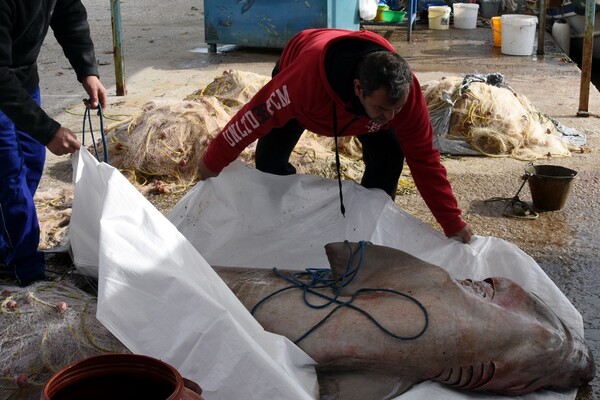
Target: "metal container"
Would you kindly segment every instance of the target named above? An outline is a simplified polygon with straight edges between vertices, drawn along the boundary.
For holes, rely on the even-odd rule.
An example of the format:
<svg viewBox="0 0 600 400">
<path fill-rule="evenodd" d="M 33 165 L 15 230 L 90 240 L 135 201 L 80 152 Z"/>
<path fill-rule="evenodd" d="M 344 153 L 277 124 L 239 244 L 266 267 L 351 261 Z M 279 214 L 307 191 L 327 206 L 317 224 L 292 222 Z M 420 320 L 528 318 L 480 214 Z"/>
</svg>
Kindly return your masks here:
<svg viewBox="0 0 600 400">
<path fill-rule="evenodd" d="M 267 0 L 263 1 L 247 0 L 243 1 L 235 0 L 204 0 L 204 17 L 205 39 L 209 47 L 209 52 L 216 52 L 216 44 L 229 44 L 252 47 L 271 48 L 283 48 L 292 36 L 305 29 L 314 28 L 338 28 L 354 30 L 359 30 L 360 22 L 358 7 L 358 0 Z"/>
<path fill-rule="evenodd" d="M 529 176 L 528 181 L 534 206 L 538 209 L 548 211 L 561 210 L 565 205 L 577 172 L 571 169 L 560 166 L 552 165 L 538 165 L 529 167 L 526 171 Z"/>
</svg>

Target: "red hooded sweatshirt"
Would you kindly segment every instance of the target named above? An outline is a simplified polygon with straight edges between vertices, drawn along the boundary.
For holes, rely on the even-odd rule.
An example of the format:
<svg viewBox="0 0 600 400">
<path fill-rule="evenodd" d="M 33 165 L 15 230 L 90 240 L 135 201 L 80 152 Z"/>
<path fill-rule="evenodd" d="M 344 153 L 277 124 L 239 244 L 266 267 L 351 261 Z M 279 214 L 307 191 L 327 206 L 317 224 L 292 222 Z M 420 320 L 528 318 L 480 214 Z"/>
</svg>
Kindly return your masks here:
<svg viewBox="0 0 600 400">
<path fill-rule="evenodd" d="M 466 226 L 446 175 L 446 171 L 440 161 L 439 152 L 433 146 L 433 132 L 426 104 L 417 78 L 413 75 L 413 85 L 409 93 L 407 101 L 395 118 L 383 127 L 365 115 L 359 116 L 347 109 L 346 104 L 333 89 L 326 78 L 325 57 L 330 45 L 340 40 L 349 39 L 371 41 L 395 53 L 395 50 L 388 41 L 379 35 L 369 31 L 352 31 L 337 29 L 308 29 L 293 36 L 283 50 L 279 63 L 279 73 L 274 77 L 243 107 L 235 115 L 209 146 L 203 159 L 206 166 L 212 171 L 218 173 L 238 157 L 246 147 L 275 128 L 283 126 L 291 119 L 295 119 L 306 129 L 317 134 L 328 136 L 334 136 L 332 109 L 335 103 L 338 129 L 340 136 L 359 135 L 383 129 L 394 129 L 418 190 L 436 219 L 448 237 Z"/>
</svg>

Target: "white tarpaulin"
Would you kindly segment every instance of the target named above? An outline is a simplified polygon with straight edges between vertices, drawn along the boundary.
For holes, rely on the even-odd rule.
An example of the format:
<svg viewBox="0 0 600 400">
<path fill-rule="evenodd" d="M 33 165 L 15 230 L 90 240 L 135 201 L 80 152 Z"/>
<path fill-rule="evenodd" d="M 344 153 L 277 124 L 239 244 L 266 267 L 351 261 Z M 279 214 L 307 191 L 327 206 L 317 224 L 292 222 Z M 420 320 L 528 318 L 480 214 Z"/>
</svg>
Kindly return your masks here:
<svg viewBox="0 0 600 400">
<path fill-rule="evenodd" d="M 266 334 L 241 311 L 227 288 L 210 270 L 209 265 L 257 267 L 301 270 L 308 267 L 328 267 L 323 246 L 328 242 L 365 240 L 400 249 L 444 268 L 454 277 L 480 280 L 492 276 L 508 277 L 539 296 L 568 324 L 583 334 L 582 317 L 532 258 L 513 245 L 493 237 L 476 237 L 469 246 L 450 239 L 401 210 L 382 191 L 365 189 L 352 182 L 343 182 L 346 218 L 340 214 L 337 182 L 307 175 L 277 176 L 265 174 L 236 162 L 222 172 L 220 176 L 198 184 L 174 208 L 168 216 L 189 242 L 116 171 L 105 164 L 97 165 L 91 156 L 80 154 L 71 232 L 75 263 L 88 273 L 94 273 L 94 256 L 88 256 L 95 242 L 100 271 L 99 319 L 133 351 L 164 359 L 179 369 L 183 375 L 198 382 L 205 390 L 207 400 L 228 398 L 293 399 L 293 395 L 264 394 L 252 383 L 264 374 L 299 393 L 302 386 L 312 394 L 310 375 L 302 366 L 309 362 L 285 341 L 275 343 L 277 336 L 247 339 L 241 326 L 249 335 Z M 436 383 L 423 382 L 397 399 L 505 399 L 501 396 L 453 390 Z M 289 359 L 273 357 L 287 369 L 276 377 L 262 351 L 269 346 L 287 348 Z M 561 393 L 544 391 L 520 397 L 527 400 L 574 400 L 576 390 Z M 237 352 L 257 353 L 260 363 L 243 370 L 229 362 L 241 358 Z M 220 391 L 235 390 L 234 385 L 245 389 L 243 397 Z M 238 336 L 235 340 L 223 339 L 231 330 Z M 238 377 L 225 382 L 218 378 L 229 374 Z M 232 321 L 222 322 L 222 314 L 232 315 Z M 202 334 L 207 324 L 213 327 L 211 334 Z M 99 221 L 99 233 L 92 232 Z M 208 351 L 210 358 L 206 359 L 202 351 Z M 203 315 L 205 307 L 213 311 Z M 73 223 L 80 228 L 73 233 Z M 99 219 L 86 222 L 92 216 Z"/>
<path fill-rule="evenodd" d="M 508 277 L 539 296 L 569 325 L 573 327 L 583 336 L 583 322 L 579 313 L 533 259 L 517 247 L 499 238 L 476 236 L 469 246 L 449 238 L 398 208 L 383 191 L 366 189 L 350 181 L 343 181 L 343 191 L 346 216 L 341 215 L 337 181 L 306 175 L 280 176 L 265 174 L 236 161 L 217 177 L 198 184 L 173 208 L 168 217 L 208 261 L 213 266 L 237 266 L 304 270 L 309 267 L 329 267 L 323 247 L 326 243 L 346 240 L 355 241 L 363 240 L 399 249 L 444 268 L 455 278 L 482 280 L 491 276 Z M 506 399 L 504 396 L 453 390 L 438 383 L 424 381 L 396 399 L 401 400 L 456 399 Z M 571 400 L 576 398 L 576 389 L 565 392 L 542 391 L 520 397 L 527 400 Z"/>
<path fill-rule="evenodd" d="M 164 216 L 149 203 L 118 171 L 106 164 L 100 164 L 85 150 L 74 157 L 75 193 L 70 232 L 75 265 L 83 265 L 83 272 L 93 275 L 93 263 L 99 276 L 98 319 L 133 353 L 148 355 L 166 361 L 183 375 L 201 385 L 206 400 L 257 399 L 313 399 L 317 389 L 313 360 L 286 338 L 264 331 L 202 257 Z"/>
</svg>

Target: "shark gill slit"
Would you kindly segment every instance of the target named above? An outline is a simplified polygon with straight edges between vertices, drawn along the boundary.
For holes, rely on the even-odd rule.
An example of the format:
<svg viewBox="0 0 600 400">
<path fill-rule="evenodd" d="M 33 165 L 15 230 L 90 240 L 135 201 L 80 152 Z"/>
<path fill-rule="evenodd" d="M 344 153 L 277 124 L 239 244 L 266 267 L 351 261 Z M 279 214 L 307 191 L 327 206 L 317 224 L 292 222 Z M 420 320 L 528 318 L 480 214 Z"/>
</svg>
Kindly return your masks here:
<svg viewBox="0 0 600 400">
<path fill-rule="evenodd" d="M 478 363 L 466 367 L 450 368 L 444 369 L 440 374 L 432 379 L 434 380 L 454 387 L 474 390 L 488 383 L 495 376 L 495 364 L 489 360 L 488 362 Z"/>
</svg>

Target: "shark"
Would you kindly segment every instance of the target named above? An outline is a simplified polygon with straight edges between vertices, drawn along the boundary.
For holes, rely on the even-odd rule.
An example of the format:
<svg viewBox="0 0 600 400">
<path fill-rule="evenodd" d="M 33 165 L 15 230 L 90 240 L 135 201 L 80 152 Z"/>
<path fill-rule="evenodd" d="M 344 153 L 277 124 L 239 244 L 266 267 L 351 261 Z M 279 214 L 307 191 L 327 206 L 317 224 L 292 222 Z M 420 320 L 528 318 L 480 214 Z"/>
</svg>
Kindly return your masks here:
<svg viewBox="0 0 600 400">
<path fill-rule="evenodd" d="M 325 244 L 325 251 L 331 268 L 289 271 L 272 268 L 212 267 L 265 330 L 288 337 L 316 361 L 321 400 L 383 400 L 395 398 L 422 381 L 433 380 L 457 389 L 506 395 L 522 395 L 543 389 L 558 390 L 577 388 L 592 380 L 595 373 L 595 363 L 591 352 L 581 335 L 567 325 L 538 297 L 508 278 L 492 277 L 482 280 L 456 279 L 443 269 L 400 250 L 370 243 L 345 241 Z"/>
</svg>

